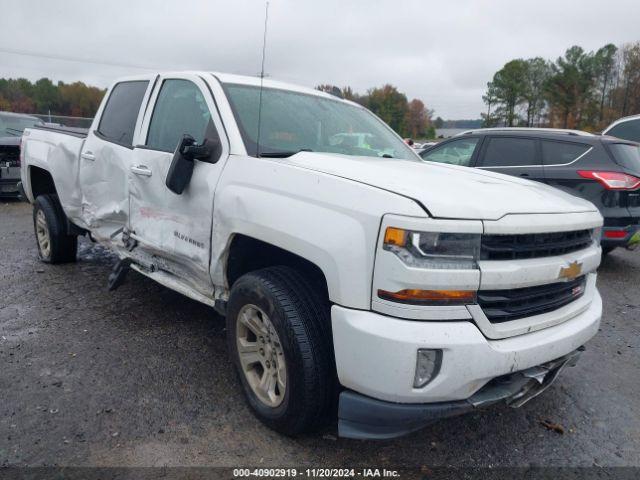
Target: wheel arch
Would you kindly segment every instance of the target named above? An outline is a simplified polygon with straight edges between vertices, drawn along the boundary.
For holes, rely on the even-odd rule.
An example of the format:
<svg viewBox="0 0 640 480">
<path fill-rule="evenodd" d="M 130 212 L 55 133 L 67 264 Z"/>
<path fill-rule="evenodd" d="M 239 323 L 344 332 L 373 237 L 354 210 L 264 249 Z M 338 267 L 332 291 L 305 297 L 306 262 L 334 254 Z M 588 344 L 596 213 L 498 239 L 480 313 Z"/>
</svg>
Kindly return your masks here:
<svg viewBox="0 0 640 480">
<path fill-rule="evenodd" d="M 330 297 L 328 283 L 326 275 L 322 268 L 315 263 L 295 252 L 241 233 L 236 233 L 231 237 L 224 255 L 224 274 L 226 286 L 229 291 L 234 283 L 244 274 L 264 268 L 276 266 L 287 266 L 302 272 L 328 298 Z"/>
<path fill-rule="evenodd" d="M 31 195 L 30 199 L 32 204 L 39 195 L 52 194 L 57 194 L 57 190 L 52 176 L 50 172 L 43 168 L 31 165 L 28 168 L 28 184 L 29 192 Z"/>
</svg>

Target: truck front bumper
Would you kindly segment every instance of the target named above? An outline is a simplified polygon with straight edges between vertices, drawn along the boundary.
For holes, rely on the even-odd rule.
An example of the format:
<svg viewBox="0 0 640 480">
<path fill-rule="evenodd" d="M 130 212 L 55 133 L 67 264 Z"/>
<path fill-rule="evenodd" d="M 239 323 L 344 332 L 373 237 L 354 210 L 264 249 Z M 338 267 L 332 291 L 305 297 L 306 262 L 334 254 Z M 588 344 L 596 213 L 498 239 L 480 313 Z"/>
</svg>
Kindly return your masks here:
<svg viewBox="0 0 640 480">
<path fill-rule="evenodd" d="M 397 437 L 419 429 L 440 419 L 463 414 L 502 401 L 513 407 L 519 407 L 548 388 L 566 366 L 574 366 L 585 347 L 580 348 L 556 360 L 523 371 L 505 375 L 494 379 L 466 400 L 425 404 L 402 404 L 378 400 L 350 391 L 343 391 L 340 396 L 339 409 L 339 433 L 341 437 L 357 439 L 387 439 Z"/>
<path fill-rule="evenodd" d="M 332 323 L 337 372 L 340 384 L 350 391 L 343 392 L 340 399 L 340 435 L 373 438 L 388 438 L 406 433 L 437 419 L 473 409 L 474 395 L 487 394 L 484 387 L 489 388 L 501 379 L 511 378 L 513 388 L 495 400 L 508 399 L 525 387 L 509 375 L 519 373 L 526 376 L 532 368 L 548 368 L 549 363 L 564 358 L 581 347 L 597 333 L 603 304 L 596 289 L 588 307 L 570 319 L 544 329 L 503 339 L 493 340 L 486 338 L 472 321 L 430 321 L 408 320 L 336 306 L 332 306 Z M 424 387 L 415 389 L 414 384 L 418 349 L 437 349 L 442 351 L 440 369 L 436 376 Z M 353 414 L 359 411 L 372 421 L 369 425 L 386 425 L 382 432 L 375 433 L 375 428 L 365 426 L 364 418 Z M 397 423 L 392 420 L 398 412 L 410 412 L 411 421 Z M 377 406 L 373 409 L 364 409 L 363 403 Z M 358 434 L 354 424 L 360 424 L 362 433 Z"/>
</svg>

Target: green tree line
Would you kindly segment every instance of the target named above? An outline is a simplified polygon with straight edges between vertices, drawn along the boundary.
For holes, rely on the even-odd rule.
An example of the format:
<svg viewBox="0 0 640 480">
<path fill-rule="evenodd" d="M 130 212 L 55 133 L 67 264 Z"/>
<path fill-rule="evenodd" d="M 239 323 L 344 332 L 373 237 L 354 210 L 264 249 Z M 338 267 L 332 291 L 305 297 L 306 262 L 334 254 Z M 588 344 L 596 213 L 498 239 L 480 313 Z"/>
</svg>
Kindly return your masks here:
<svg viewBox="0 0 640 480">
<path fill-rule="evenodd" d="M 332 85 L 322 84 L 315 88 L 328 93 L 340 93 L 344 98 L 363 105 L 377 115 L 401 136 L 415 139 L 428 138 L 435 138 L 435 129 L 432 119 L 433 111 L 427 108 L 420 99 L 413 99 L 409 101 L 406 95 L 398 90 L 395 86 L 388 84 L 378 88 L 371 88 L 364 94 L 357 93 L 349 86 L 339 89 Z"/>
<path fill-rule="evenodd" d="M 55 84 L 47 78 L 43 78 L 33 83 L 23 78 L 16 79 L 0 79 L 0 110 L 5 111 L 84 117 L 94 116 L 106 91 L 80 82 L 69 83 L 59 82 Z M 394 86 L 388 84 L 378 88 L 371 88 L 364 94 L 357 93 L 350 87 L 343 88 L 341 93 L 344 98 L 354 101 L 368 108 L 378 115 L 402 136 L 414 138 L 435 138 L 435 128 L 432 119 L 433 112 L 419 99 L 408 100 L 407 96 Z M 333 92 L 336 87 L 320 84 L 317 88 L 324 91 Z"/>
<path fill-rule="evenodd" d="M 517 59 L 509 61 L 496 73 L 488 84 L 483 100 L 488 109 L 482 115 L 484 126 L 541 126 L 598 131 L 620 117 L 640 113 L 640 42 L 618 46 L 608 44 L 597 50 L 588 52 L 579 46 L 573 46 L 554 61 L 539 57 L 527 59 Z"/>
<path fill-rule="evenodd" d="M 93 117 L 97 110 L 106 90 L 100 89 L 96 87 L 88 86 L 81 82 L 68 83 L 60 82 L 54 84 L 49 78 L 42 78 L 33 83 L 23 78 L 16 79 L 0 79 L 0 110 L 24 113 L 32 113 L 84 117 Z"/>
</svg>

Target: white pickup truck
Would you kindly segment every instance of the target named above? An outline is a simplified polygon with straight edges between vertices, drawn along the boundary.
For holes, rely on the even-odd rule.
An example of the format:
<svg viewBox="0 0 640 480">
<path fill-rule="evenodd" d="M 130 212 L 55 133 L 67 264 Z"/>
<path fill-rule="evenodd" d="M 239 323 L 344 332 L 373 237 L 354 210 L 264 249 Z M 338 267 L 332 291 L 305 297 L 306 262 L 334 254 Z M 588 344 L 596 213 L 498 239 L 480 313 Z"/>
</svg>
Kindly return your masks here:
<svg viewBox="0 0 640 480">
<path fill-rule="evenodd" d="M 34 207 L 34 223 L 40 259 L 51 264 L 76 260 L 77 236 L 84 234 L 114 250 L 120 257 L 108 284 L 115 289 L 130 268 L 226 315 L 229 352 L 251 409 L 267 425 L 290 436 L 313 429 L 337 416 L 340 435 L 353 438 L 389 438 L 413 431 L 431 422 L 500 401 L 519 406 L 545 389 L 565 366 L 574 364 L 584 345 L 598 331 L 602 305 L 596 286 L 601 216 L 592 204 L 541 184 L 489 172 L 441 164 L 426 164 L 385 124 L 362 106 L 319 91 L 267 80 L 225 74 L 188 71 L 121 79 L 110 88 L 88 133 L 35 127 L 24 131 L 21 170 L 24 193 Z"/>
</svg>

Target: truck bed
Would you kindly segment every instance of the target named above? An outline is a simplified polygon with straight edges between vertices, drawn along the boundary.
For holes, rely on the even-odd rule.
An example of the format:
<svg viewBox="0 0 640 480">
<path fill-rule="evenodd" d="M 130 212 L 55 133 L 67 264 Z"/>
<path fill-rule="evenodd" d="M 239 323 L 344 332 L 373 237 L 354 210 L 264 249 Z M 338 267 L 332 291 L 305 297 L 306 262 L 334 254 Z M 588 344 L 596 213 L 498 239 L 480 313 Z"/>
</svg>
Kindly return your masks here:
<svg viewBox="0 0 640 480">
<path fill-rule="evenodd" d="M 57 192 L 66 214 L 73 221 L 79 221 L 82 205 L 82 198 L 79 183 L 80 153 L 89 130 L 84 129 L 65 127 L 29 127 L 24 131 L 22 144 L 24 161 L 21 166 L 21 176 L 26 196 L 32 203 L 35 199 L 31 187 L 30 177 L 34 168 L 42 169 L 50 174 L 57 188 Z"/>
</svg>

